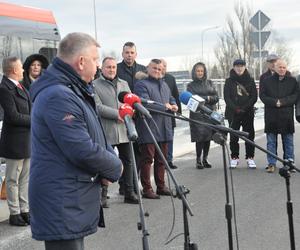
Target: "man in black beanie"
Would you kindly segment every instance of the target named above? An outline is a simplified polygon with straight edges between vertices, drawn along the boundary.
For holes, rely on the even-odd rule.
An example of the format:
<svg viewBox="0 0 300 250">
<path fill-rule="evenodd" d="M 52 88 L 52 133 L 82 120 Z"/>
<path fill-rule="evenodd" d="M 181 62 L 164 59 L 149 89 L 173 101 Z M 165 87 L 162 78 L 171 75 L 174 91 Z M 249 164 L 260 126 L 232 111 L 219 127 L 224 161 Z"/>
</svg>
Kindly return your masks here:
<svg viewBox="0 0 300 250">
<path fill-rule="evenodd" d="M 254 105 L 257 100 L 257 93 L 256 86 L 254 80 L 250 75 L 246 68 L 246 62 L 242 59 L 236 59 L 233 64 L 233 68 L 231 69 L 229 78 L 226 79 L 224 87 L 224 99 L 226 104 L 225 117 L 228 121 L 231 128 L 237 130 L 239 130 L 242 125 L 243 131 L 250 133 L 248 139 L 253 140 L 255 136 L 254 125 Z M 231 163 L 230 168 L 236 168 L 239 163 L 239 146 L 238 142 L 239 138 L 230 134 Z M 254 146 L 250 145 L 249 143 L 245 143 L 246 151 L 246 156 L 247 164 L 248 168 L 256 168 L 256 165 L 254 161 Z"/>
</svg>

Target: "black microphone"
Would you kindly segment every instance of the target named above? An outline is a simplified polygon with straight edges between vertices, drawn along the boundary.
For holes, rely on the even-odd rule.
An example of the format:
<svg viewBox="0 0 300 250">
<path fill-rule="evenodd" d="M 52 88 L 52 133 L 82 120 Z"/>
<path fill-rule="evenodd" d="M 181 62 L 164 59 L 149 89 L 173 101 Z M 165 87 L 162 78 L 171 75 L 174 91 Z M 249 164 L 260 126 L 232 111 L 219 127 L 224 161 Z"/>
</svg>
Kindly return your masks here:
<svg viewBox="0 0 300 250">
<path fill-rule="evenodd" d="M 118 96 L 118 100 L 123 103 L 127 103 L 128 104 L 132 107 L 138 111 L 142 114 L 146 116 L 147 118 L 152 119 L 152 117 L 150 113 L 141 103 L 141 98 L 136 95 L 129 92 L 128 92 L 122 91 L 124 92 L 120 92 Z"/>
<path fill-rule="evenodd" d="M 132 119 L 133 114 L 133 110 L 130 106 L 129 104 L 122 104 L 119 109 L 119 114 L 122 119 L 124 119 L 124 122 L 127 129 L 127 135 L 129 140 L 132 141 L 136 141 L 138 137 L 138 134 L 136 130 L 134 122 Z"/>
<path fill-rule="evenodd" d="M 182 103 L 185 104 L 190 111 L 195 112 L 200 109 L 202 111 L 207 115 L 208 115 L 210 119 L 218 124 L 223 124 L 224 122 L 224 117 L 220 114 L 217 112 L 210 109 L 204 105 L 205 101 L 203 98 L 197 95 L 191 95 L 193 94 L 187 91 L 185 91 L 180 94 L 179 98 Z"/>
</svg>

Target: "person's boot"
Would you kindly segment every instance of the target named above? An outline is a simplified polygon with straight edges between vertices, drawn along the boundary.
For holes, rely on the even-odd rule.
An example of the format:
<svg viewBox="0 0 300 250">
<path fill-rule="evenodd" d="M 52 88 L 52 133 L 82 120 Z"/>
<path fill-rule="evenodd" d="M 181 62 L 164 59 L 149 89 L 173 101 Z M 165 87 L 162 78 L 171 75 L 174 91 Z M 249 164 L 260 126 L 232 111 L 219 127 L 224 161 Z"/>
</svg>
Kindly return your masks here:
<svg viewBox="0 0 300 250">
<path fill-rule="evenodd" d="M 206 168 L 211 168 L 212 166 L 210 162 L 206 160 L 208 159 L 205 159 L 207 158 L 203 159 L 202 163 L 205 169 Z"/>
<path fill-rule="evenodd" d="M 177 169 L 178 168 L 175 164 L 174 166 L 172 162 L 168 162 L 169 167 L 172 169 Z"/>
<path fill-rule="evenodd" d="M 199 169 L 204 169 L 204 167 L 201 161 L 201 158 L 197 158 L 196 164 L 196 168 Z"/>
<path fill-rule="evenodd" d="M 15 214 L 17 215 L 10 215 L 9 218 L 9 224 L 15 226 L 25 226 L 29 225 L 25 222 L 20 214 Z"/>
<path fill-rule="evenodd" d="M 108 186 L 102 186 L 101 201 L 102 207 L 105 208 L 109 208 L 109 205 L 107 200 Z"/>
<path fill-rule="evenodd" d="M 133 204 L 138 204 L 139 202 L 137 197 L 135 193 L 133 191 L 131 192 L 125 192 L 124 199 L 124 203 Z"/>
</svg>

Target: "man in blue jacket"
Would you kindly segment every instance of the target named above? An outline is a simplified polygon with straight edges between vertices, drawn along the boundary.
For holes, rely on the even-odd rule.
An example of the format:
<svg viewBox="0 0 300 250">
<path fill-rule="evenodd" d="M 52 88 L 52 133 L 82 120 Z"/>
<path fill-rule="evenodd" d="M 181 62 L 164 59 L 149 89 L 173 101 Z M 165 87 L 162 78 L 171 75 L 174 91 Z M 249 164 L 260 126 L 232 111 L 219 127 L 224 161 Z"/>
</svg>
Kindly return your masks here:
<svg viewBox="0 0 300 250">
<path fill-rule="evenodd" d="M 141 182 L 143 189 L 143 197 L 149 199 L 157 199 L 161 197 L 158 195 L 170 195 L 170 191 L 165 185 L 164 177 L 165 175 L 165 165 L 158 153 L 150 134 L 144 124 L 140 119 L 137 119 L 136 125 L 139 137 L 141 156 L 139 163 Z M 148 77 L 137 82 L 135 86 L 134 91 L 137 95 L 145 99 L 151 100 L 164 105 L 149 104 L 148 107 L 162 111 L 171 111 L 176 112 L 178 109 L 175 99 L 171 95 L 170 89 L 162 78 L 162 72 L 163 68 L 161 60 L 157 59 L 152 59 L 147 68 Z M 167 143 L 172 140 L 172 122 L 170 117 L 152 113 L 153 120 L 147 119 L 149 126 L 165 157 L 167 157 L 168 144 Z M 154 192 L 151 185 L 150 176 L 151 165 L 154 159 L 154 178 L 157 186 L 156 195 Z"/>
<path fill-rule="evenodd" d="M 112 182 L 118 180 L 122 171 L 122 163 L 107 143 L 101 123 L 95 111 L 95 104 L 89 83 L 93 80 L 96 70 L 99 65 L 98 44 L 91 36 L 83 33 L 70 33 L 59 43 L 58 56 L 53 60 L 52 64 L 38 80 L 32 84 L 30 92 L 33 103 L 32 116 L 32 156 L 29 187 L 29 197 L 32 237 L 37 240 L 45 240 L 45 249 L 84 249 L 84 237 L 97 231 L 97 226 L 104 226 L 102 210 L 100 206 L 100 182 L 103 177 Z"/>
</svg>

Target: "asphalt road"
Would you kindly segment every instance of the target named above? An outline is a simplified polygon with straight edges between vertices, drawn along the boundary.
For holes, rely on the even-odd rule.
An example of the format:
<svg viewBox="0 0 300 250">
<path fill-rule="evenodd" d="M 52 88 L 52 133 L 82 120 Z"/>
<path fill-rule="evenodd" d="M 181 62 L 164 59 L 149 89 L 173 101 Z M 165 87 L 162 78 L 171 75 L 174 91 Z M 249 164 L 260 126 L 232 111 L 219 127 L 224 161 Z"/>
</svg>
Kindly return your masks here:
<svg viewBox="0 0 300 250">
<path fill-rule="evenodd" d="M 247 169 L 246 162 L 242 160 L 240 166 L 227 174 L 232 175 L 235 198 L 236 221 L 239 249 L 246 250 L 286 250 L 290 248 L 288 221 L 286 205 L 287 197 L 285 179 L 277 173 L 271 174 L 265 173 L 266 159 L 264 154 L 257 150 L 255 159 L 258 167 L 254 170 Z M 210 160 L 213 165 L 212 169 L 199 170 L 195 168 L 195 154 L 191 153 L 176 159 L 175 163 L 180 167 L 172 172 L 180 185 L 184 185 L 191 190 L 187 197 L 195 216 L 188 216 L 191 241 L 197 243 L 198 249 L 209 250 L 229 249 L 228 244 L 227 221 L 225 217 L 225 205 L 226 201 L 221 147 L 217 146 L 210 150 Z M 135 250 L 142 249 L 142 232 L 137 230 L 137 223 L 139 219 L 139 211 L 137 205 L 124 204 L 121 197 L 116 193 L 118 186 L 114 184 L 110 189 L 111 196 L 109 209 L 105 209 L 105 217 L 107 228 L 101 229 L 95 234 L 85 239 L 85 245 L 87 250 L 101 249 L 106 250 Z M 174 198 L 174 211 L 171 197 L 161 197 L 161 200 L 143 200 L 144 209 L 149 212 L 150 216 L 146 218 L 147 228 L 150 234 L 148 238 L 150 249 L 156 250 L 173 249 L 183 249 L 184 239 L 182 234 L 167 245 L 165 244 L 172 225 L 173 219 L 175 219 L 175 226 L 171 237 L 183 232 L 182 205 L 180 199 Z M 0 223 L 0 249 L 20 249 L 24 250 L 43 249 L 43 243 L 30 239 L 30 228 L 18 228 L 10 227 L 6 222 Z M 298 193 L 300 189 L 299 173 L 293 173 L 290 179 L 291 185 L 291 193 L 294 211 L 293 215 L 295 232 L 296 248 L 300 248 L 300 197 Z M 295 146 L 296 162 L 300 162 L 300 130 L 298 125 L 296 129 Z M 257 143 L 265 147 L 265 137 L 261 131 L 257 135 Z M 234 220 L 232 221 L 234 249 L 237 249 Z M 244 145 L 241 145 L 241 156 L 244 156 Z M 233 203 L 232 194 L 230 190 L 230 202 Z M 281 156 L 281 143 L 279 152 Z M 171 182 L 171 187 L 175 186 Z"/>
</svg>

